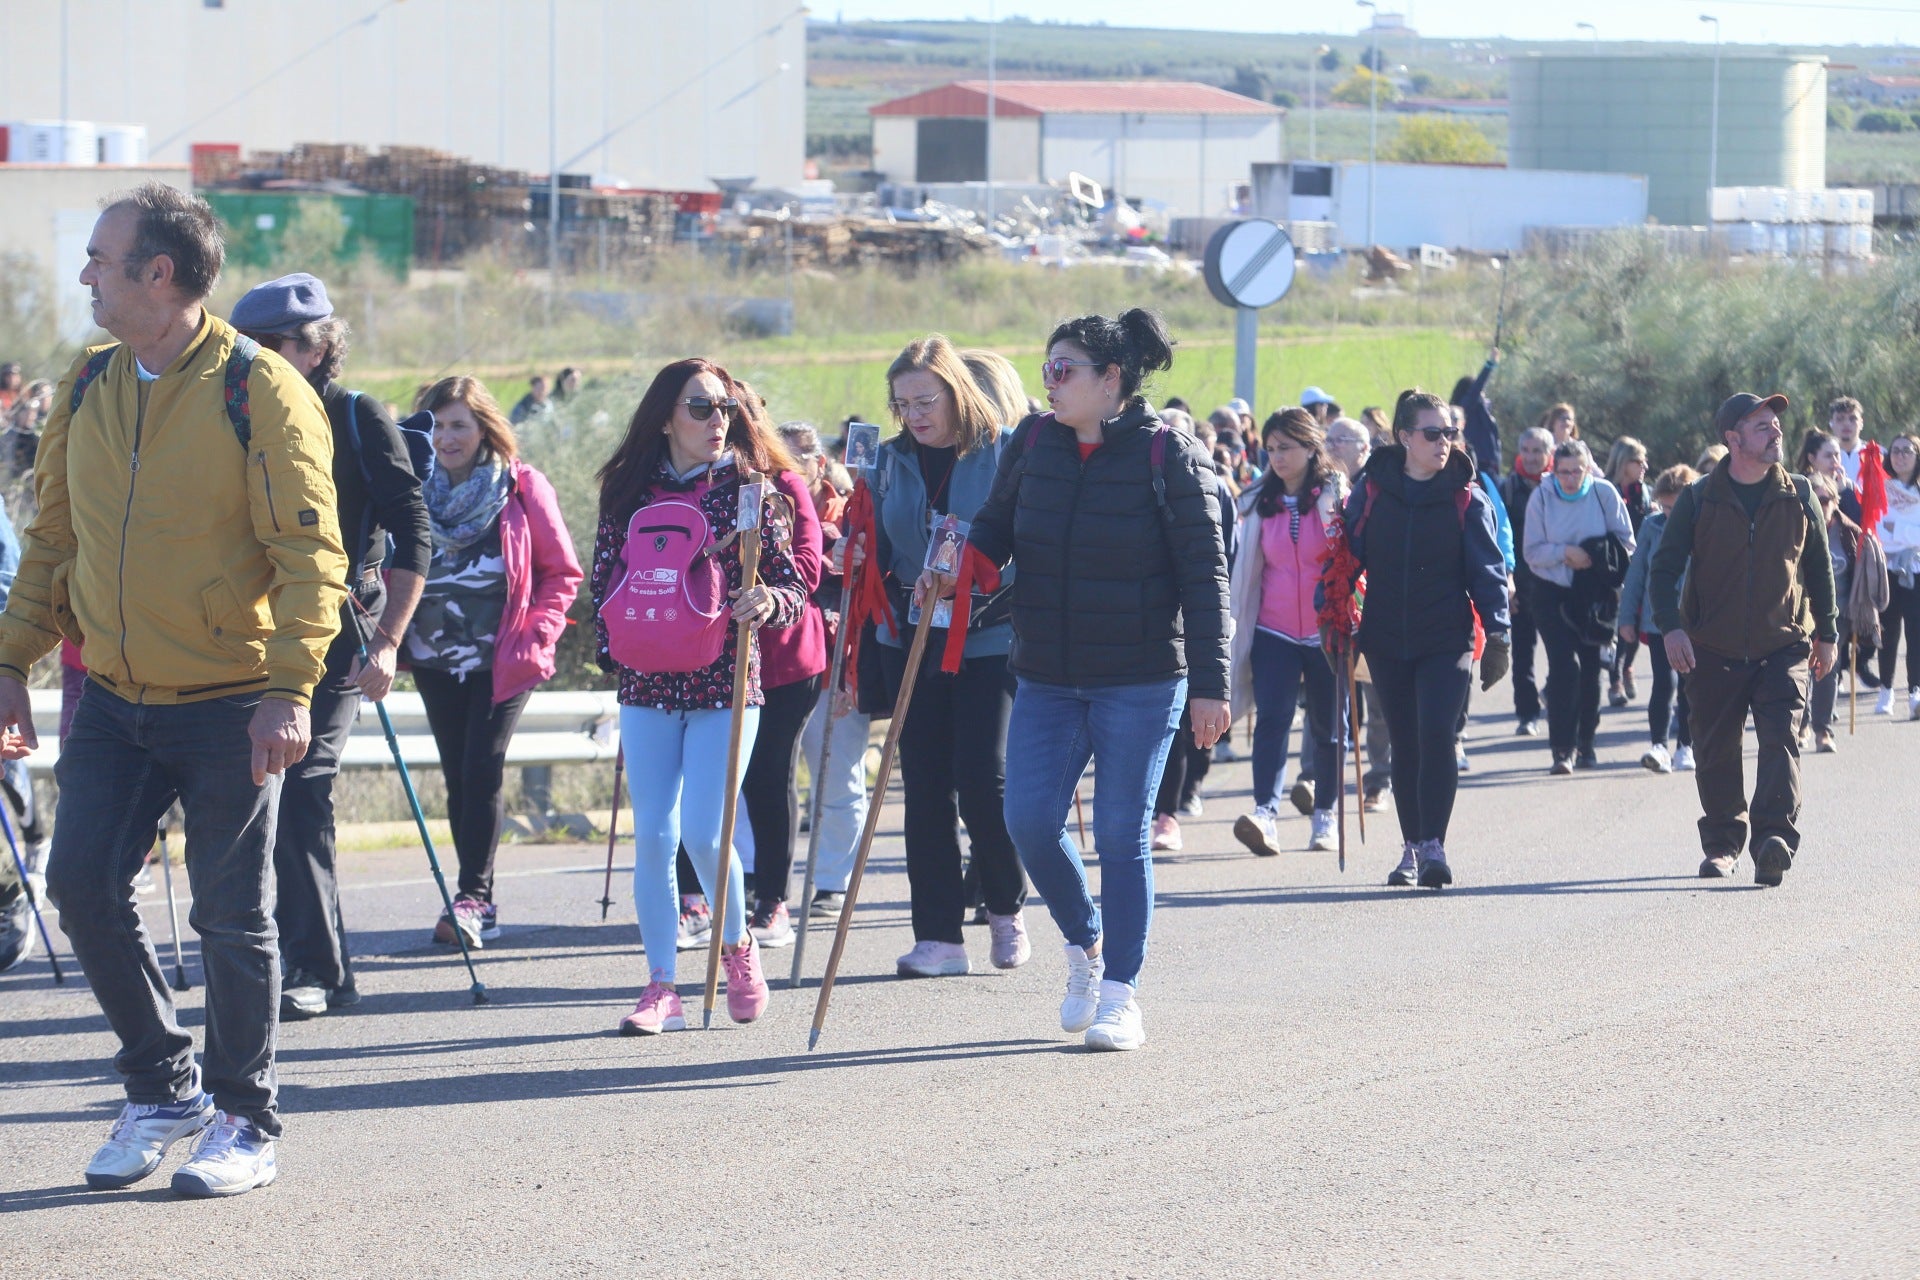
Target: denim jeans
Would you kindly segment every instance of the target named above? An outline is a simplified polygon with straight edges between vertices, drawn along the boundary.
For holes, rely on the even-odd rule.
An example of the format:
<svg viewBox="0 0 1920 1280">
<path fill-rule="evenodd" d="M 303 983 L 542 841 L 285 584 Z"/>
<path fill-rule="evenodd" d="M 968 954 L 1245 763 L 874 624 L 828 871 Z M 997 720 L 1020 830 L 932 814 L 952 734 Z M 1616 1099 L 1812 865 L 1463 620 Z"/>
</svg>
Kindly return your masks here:
<svg viewBox="0 0 1920 1280">
<path fill-rule="evenodd" d="M 1187 681 L 1184 677 L 1141 684 L 1083 688 L 1019 679 L 1008 731 L 1005 809 L 1008 830 L 1032 881 L 1067 942 L 1086 948 L 1101 940 L 1107 979 L 1135 985 L 1144 959 L 1152 910 L 1153 876 L 1149 845 L 1149 823 L 1160 778 L 1185 706 Z M 1090 760 L 1099 761 L 1093 802 L 1093 836 L 1101 870 L 1101 907 L 1092 900 L 1081 853 L 1066 831 L 1075 788 Z"/>
<path fill-rule="evenodd" d="M 191 1038 L 180 1026 L 163 969 L 137 910 L 132 883 L 154 841 L 159 820 L 177 796 L 185 812 L 187 876 L 192 890 L 191 926 L 201 938 L 205 993 L 204 1085 L 222 1110 L 251 1119 L 265 1133 L 278 1136 L 274 1059 L 280 991 L 277 933 L 272 917 L 272 855 L 281 777 L 254 786 L 248 725 L 261 699 L 257 694 L 172 705 L 129 703 L 95 683 L 81 701 L 56 768 L 59 796 L 47 885 L 79 963 L 122 1048 L 115 1060 L 132 1103 L 164 1104 L 191 1098 L 200 1085 Z"/>
<path fill-rule="evenodd" d="M 1341 753 L 1345 743 L 1343 707 L 1332 668 L 1320 647 L 1297 644 L 1262 630 L 1254 635 L 1251 658 L 1257 718 L 1253 740 L 1253 790 L 1256 806 L 1272 806 L 1284 763 L 1299 693 L 1304 683 L 1308 715 L 1302 742 L 1302 759 L 1311 759 L 1315 809 L 1332 810 L 1338 797 Z"/>
<path fill-rule="evenodd" d="M 852 709 L 833 722 L 831 759 L 823 771 L 821 761 L 832 690 L 823 690 L 801 738 L 813 783 L 822 788 L 819 816 L 820 827 L 814 880 L 816 891 L 845 892 L 849 882 L 854 852 L 868 813 L 868 793 L 865 758 L 870 732 L 870 717 Z"/>
</svg>

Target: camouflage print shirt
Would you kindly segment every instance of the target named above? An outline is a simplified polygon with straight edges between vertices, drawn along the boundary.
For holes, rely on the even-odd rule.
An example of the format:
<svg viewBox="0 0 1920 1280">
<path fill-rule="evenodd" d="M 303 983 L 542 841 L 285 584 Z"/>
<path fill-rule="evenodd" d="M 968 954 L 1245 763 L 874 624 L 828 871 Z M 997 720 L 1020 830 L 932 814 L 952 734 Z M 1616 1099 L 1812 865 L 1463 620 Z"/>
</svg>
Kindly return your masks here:
<svg viewBox="0 0 1920 1280">
<path fill-rule="evenodd" d="M 464 676 L 493 667 L 495 640 L 501 624 L 507 597 L 507 586 L 499 523 L 497 517 L 489 531 L 461 550 L 435 546 L 422 596 L 407 633 L 405 659 L 412 665 Z"/>
</svg>

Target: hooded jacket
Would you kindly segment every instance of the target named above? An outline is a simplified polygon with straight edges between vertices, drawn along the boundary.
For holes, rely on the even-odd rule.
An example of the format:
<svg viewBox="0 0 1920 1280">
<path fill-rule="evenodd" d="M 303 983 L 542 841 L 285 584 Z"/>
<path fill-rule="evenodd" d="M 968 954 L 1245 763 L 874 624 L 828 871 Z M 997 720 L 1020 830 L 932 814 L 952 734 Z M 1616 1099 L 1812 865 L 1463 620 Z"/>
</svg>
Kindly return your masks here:
<svg viewBox="0 0 1920 1280">
<path fill-rule="evenodd" d="M 1373 451 L 1345 508 L 1345 526 L 1351 551 L 1366 573 L 1367 585 L 1358 640 L 1362 653 L 1405 661 L 1437 653 L 1468 653 L 1473 649 L 1475 611 L 1488 633 L 1505 633 L 1510 627 L 1507 574 L 1489 498 L 1473 484 L 1471 463 L 1464 452 L 1455 450 L 1432 480 L 1414 483 L 1405 473 L 1405 447 L 1395 444 Z M 1458 499 L 1463 490 L 1468 495 L 1464 514 Z"/>
<path fill-rule="evenodd" d="M 61 383 L 36 462 L 37 515 L 27 530 L 27 550 L 0 624 L 0 672 L 20 678 L 64 636 L 77 644 L 94 681 L 130 702 L 168 704 L 251 693 L 306 704 L 340 625 L 347 561 L 337 520 L 331 427 L 313 388 L 280 356 L 263 350 L 252 361 L 246 383 L 250 442 L 243 448 L 225 404 L 225 369 L 237 335 L 229 324 L 204 309 L 200 328 L 184 353 L 151 382 L 137 378 L 133 351 L 122 343 L 72 412 L 73 383 L 100 346 L 82 353 Z"/>
</svg>

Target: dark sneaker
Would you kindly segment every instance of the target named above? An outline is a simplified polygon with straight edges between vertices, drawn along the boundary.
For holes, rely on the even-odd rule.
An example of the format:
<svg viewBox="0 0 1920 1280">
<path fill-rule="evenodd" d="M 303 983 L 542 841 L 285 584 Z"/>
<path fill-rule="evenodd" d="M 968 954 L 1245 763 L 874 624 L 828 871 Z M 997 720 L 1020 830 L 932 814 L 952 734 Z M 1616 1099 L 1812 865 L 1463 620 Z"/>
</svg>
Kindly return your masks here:
<svg viewBox="0 0 1920 1280">
<path fill-rule="evenodd" d="M 1415 884 L 1418 873 L 1418 859 L 1415 845 L 1409 842 L 1404 845 L 1402 857 L 1398 865 L 1389 875 L 1386 883 L 1391 887 L 1409 887 Z"/>
<path fill-rule="evenodd" d="M 1612 708 L 1617 709 L 1627 706 L 1629 701 L 1628 696 L 1619 684 L 1613 684 L 1610 689 L 1608 697 L 1609 703 Z"/>
<path fill-rule="evenodd" d="M 288 973 L 283 983 L 281 1003 L 281 1017 L 283 1021 L 301 1021 L 323 1015 L 329 1009 L 329 990 L 320 979 L 309 971 L 297 969 Z"/>
<path fill-rule="evenodd" d="M 792 945 L 794 938 L 788 909 L 784 901 L 765 901 L 757 903 L 748 920 L 749 931 L 762 948 L 778 948 Z"/>
<path fill-rule="evenodd" d="M 1518 720 L 1515 730 L 1516 736 L 1535 737 L 1539 735 L 1539 727 L 1536 719 L 1527 718 Z"/>
<path fill-rule="evenodd" d="M 682 895 L 676 949 L 682 951 L 708 948 L 712 933 L 712 920 L 710 908 L 704 898 L 696 895 Z"/>
<path fill-rule="evenodd" d="M 817 890 L 809 908 L 809 914 L 814 919 L 828 919 L 837 920 L 843 908 L 845 900 L 845 893 L 839 891 Z"/>
<path fill-rule="evenodd" d="M 22 890 L 15 886 L 10 903 L 0 908 L 0 973 L 13 968 L 31 953 L 35 938 L 30 900 Z"/>
<path fill-rule="evenodd" d="M 454 899 L 452 913 L 443 913 L 437 924 L 433 936 L 435 942 L 450 945 L 458 941 L 453 932 L 457 927 L 464 936 L 468 949 L 480 949 L 486 941 L 497 939 L 500 935 L 496 908 L 494 904 L 462 895 Z"/>
<path fill-rule="evenodd" d="M 1573 767 L 1580 770 L 1592 770 L 1598 767 L 1597 753 L 1592 746 L 1578 749 L 1574 758 Z"/>
<path fill-rule="evenodd" d="M 1784 875 L 1792 864 L 1793 852 L 1782 837 L 1772 836 L 1764 840 L 1753 856 L 1755 868 L 1755 884 L 1767 887 L 1778 887 L 1782 883 Z"/>
<path fill-rule="evenodd" d="M 1698 872 L 1699 878 L 1707 879 L 1718 878 L 1727 878 L 1731 876 L 1739 859 L 1736 854 L 1708 855 L 1701 863 Z"/>
<path fill-rule="evenodd" d="M 1291 788 L 1288 795 L 1289 800 L 1302 816 L 1306 816 L 1312 813 L 1314 806 L 1314 787 L 1312 781 L 1305 779 L 1296 779 Z"/>
<path fill-rule="evenodd" d="M 1418 886 L 1438 890 L 1451 883 L 1453 878 L 1447 862 L 1443 845 L 1437 840 L 1428 840 L 1416 849 L 1419 867 Z"/>
<path fill-rule="evenodd" d="M 350 972 L 341 985 L 328 991 L 327 1002 L 330 1008 L 338 1009 L 357 1005 L 361 998 Z"/>
</svg>

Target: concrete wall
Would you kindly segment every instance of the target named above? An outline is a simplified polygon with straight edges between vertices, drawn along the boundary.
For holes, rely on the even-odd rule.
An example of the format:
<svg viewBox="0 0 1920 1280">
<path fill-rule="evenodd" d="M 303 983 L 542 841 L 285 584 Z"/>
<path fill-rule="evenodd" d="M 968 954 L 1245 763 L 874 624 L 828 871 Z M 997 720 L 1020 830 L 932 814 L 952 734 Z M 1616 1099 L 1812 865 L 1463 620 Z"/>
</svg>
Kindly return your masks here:
<svg viewBox="0 0 1920 1280">
<path fill-rule="evenodd" d="M 1229 184 L 1250 182 L 1253 164 L 1281 161 L 1285 144 L 1279 116 L 1082 115 L 1058 114 L 1044 117 L 1041 130 L 1041 176 L 1047 181 L 1064 182 L 1069 172 L 1081 172 L 1124 198 L 1162 201 L 1183 216 L 1212 216 L 1229 212 Z"/>
<path fill-rule="evenodd" d="M 1422 244 L 1487 253 L 1520 251 L 1527 227 L 1613 228 L 1639 225 L 1647 219 L 1648 180 L 1635 175 L 1410 164 L 1381 164 L 1375 179 L 1379 209 L 1375 222 L 1375 242 L 1402 254 Z M 1368 166 L 1364 161 L 1345 161 L 1335 165 L 1333 215 L 1344 249 L 1367 246 Z M 1293 209 L 1283 201 L 1281 211 L 1270 216 L 1302 218 L 1314 211 Z"/>
<path fill-rule="evenodd" d="M 896 116 L 872 116 L 872 168 L 889 182 L 913 183 L 917 177 L 917 139 L 918 117 Z"/>
<path fill-rule="evenodd" d="M 238 142 L 249 148 L 283 148 L 299 140 L 431 146 L 487 163 L 545 174 L 549 166 L 548 4 L 525 0 L 344 0 L 318 5 L 299 0 L 231 0 L 215 10 L 197 0 L 7 0 L 0 4 L 0 48 L 10 52 L 0 83 L 0 120 L 60 118 L 60 13 L 69 13 L 68 118 L 146 124 L 153 162 L 184 163 L 191 142 Z M 794 0 L 556 0 L 559 59 L 558 158 L 564 171 L 614 175 L 634 185 L 706 190 L 712 177 L 755 177 L 765 185 L 790 185 L 801 180 L 804 157 L 806 53 L 803 8 Z M 602 149 L 595 140 L 629 121 Z"/>
<path fill-rule="evenodd" d="M 1510 63 L 1511 127 L 1508 162 L 1515 169 L 1551 169 L 1644 174 L 1649 178 L 1649 212 L 1662 222 L 1692 225 L 1708 221 L 1710 130 L 1713 100 L 1713 58 L 1708 54 L 1642 57 L 1558 56 L 1517 58 Z M 1720 76 L 1717 184 L 1721 186 L 1784 186 L 1810 190 L 1825 187 L 1827 69 L 1821 58 L 1723 53 Z"/>
<path fill-rule="evenodd" d="M 93 333 L 89 291 L 76 280 L 86 261 L 86 247 L 102 198 L 153 179 L 186 191 L 192 186 L 186 166 L 83 166 L 0 165 L 0 255 L 37 278 L 40 286 L 49 291 L 62 340 L 79 342 Z"/>
</svg>

